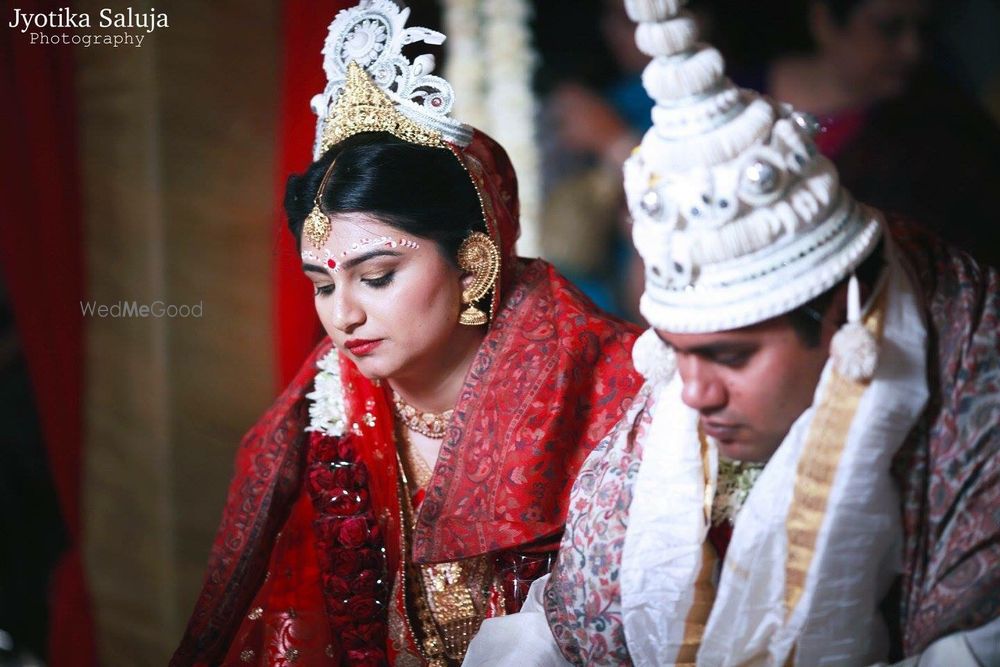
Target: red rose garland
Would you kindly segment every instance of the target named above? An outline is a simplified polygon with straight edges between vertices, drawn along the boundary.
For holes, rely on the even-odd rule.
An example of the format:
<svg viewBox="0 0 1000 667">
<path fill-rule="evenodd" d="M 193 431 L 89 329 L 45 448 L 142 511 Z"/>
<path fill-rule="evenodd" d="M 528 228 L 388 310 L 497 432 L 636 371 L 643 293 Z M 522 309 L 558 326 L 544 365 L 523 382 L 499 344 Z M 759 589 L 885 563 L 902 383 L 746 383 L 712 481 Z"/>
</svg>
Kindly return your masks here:
<svg viewBox="0 0 1000 667">
<path fill-rule="evenodd" d="M 388 596 L 388 573 L 382 530 L 372 509 L 368 491 L 368 471 L 355 450 L 350 433 L 340 437 L 332 437 L 319 432 L 311 432 L 308 459 L 308 490 L 317 514 L 314 524 L 324 597 L 334 639 L 340 642 L 341 652 L 349 664 L 375 667 L 388 665 L 385 651 Z"/>
</svg>

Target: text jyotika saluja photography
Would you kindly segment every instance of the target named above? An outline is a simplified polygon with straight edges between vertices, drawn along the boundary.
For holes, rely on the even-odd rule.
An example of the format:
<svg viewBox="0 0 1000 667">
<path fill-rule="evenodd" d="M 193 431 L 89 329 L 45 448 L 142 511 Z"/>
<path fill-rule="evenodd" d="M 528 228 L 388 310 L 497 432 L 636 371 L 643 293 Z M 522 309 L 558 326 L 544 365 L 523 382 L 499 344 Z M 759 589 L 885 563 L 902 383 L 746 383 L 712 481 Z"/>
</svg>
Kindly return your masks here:
<svg viewBox="0 0 1000 667">
<path fill-rule="evenodd" d="M 105 7 L 95 14 L 84 12 L 75 12 L 68 8 L 43 13 L 27 12 L 15 7 L 8 23 L 8 27 L 29 35 L 30 43 L 40 45 L 78 45 L 86 47 L 103 45 L 115 47 L 126 46 L 141 47 L 146 36 L 158 29 L 169 27 L 168 15 L 153 8 L 147 11 L 139 11 L 129 8 L 123 11 L 114 11 Z M 96 28 L 105 30 L 121 29 L 117 32 L 88 32 Z"/>
</svg>

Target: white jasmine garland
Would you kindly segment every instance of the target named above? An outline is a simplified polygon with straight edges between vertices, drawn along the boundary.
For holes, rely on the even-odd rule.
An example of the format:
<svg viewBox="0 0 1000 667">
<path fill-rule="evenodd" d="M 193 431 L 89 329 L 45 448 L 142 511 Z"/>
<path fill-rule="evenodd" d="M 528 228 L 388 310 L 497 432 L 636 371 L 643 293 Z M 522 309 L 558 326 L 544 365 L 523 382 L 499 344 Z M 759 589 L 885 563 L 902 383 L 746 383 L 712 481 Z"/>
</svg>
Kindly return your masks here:
<svg viewBox="0 0 1000 667">
<path fill-rule="evenodd" d="M 764 467 L 764 464 L 725 460 L 720 457 L 719 462 L 716 493 L 712 506 L 712 525 L 718 525 L 726 521 L 734 523 L 737 516 Z"/>
<path fill-rule="evenodd" d="M 521 235 L 517 246 L 521 255 L 536 256 L 540 251 L 538 223 L 540 207 L 539 162 L 535 133 L 537 103 L 531 86 L 536 57 L 530 39 L 530 3 L 525 0 L 446 0 L 444 14 L 445 29 L 448 36 L 447 78 L 456 92 L 454 116 L 491 135 L 505 148 L 518 175 L 521 218 Z"/>
<path fill-rule="evenodd" d="M 482 31 L 483 18 L 479 0 L 445 0 L 444 21 L 448 54 L 446 65 L 446 78 L 456 92 L 453 116 L 489 133 L 489 120 L 485 109 L 486 79 L 484 60 L 486 56 Z"/>
<path fill-rule="evenodd" d="M 539 161 L 534 127 L 537 116 L 537 102 L 532 90 L 532 78 L 536 57 L 530 38 L 529 20 L 531 8 L 527 0 L 482 0 L 485 22 L 485 46 L 488 89 L 486 100 L 486 108 L 490 122 L 486 129 L 506 148 L 518 176 L 521 217 L 521 236 L 517 246 L 521 255 L 538 256 L 540 249 L 538 223 L 540 206 L 539 195 Z"/>
<path fill-rule="evenodd" d="M 318 360 L 316 365 L 319 370 L 315 377 L 314 390 L 305 396 L 311 401 L 309 407 L 310 423 L 306 430 L 320 432 L 330 436 L 343 436 L 347 429 L 347 411 L 340 371 L 339 354 L 336 348 L 332 348 L 328 353 Z"/>
</svg>

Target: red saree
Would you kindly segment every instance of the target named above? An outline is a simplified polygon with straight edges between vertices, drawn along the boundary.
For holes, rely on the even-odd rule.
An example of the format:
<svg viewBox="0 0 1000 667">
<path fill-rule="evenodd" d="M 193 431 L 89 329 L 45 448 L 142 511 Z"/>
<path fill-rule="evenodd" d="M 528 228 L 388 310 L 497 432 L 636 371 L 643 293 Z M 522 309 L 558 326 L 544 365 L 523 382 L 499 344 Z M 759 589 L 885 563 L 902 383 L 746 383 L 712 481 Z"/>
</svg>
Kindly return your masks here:
<svg viewBox="0 0 1000 667">
<path fill-rule="evenodd" d="M 244 439 L 202 592 L 172 665 L 306 664 L 427 665 L 419 630 L 414 630 L 406 599 L 399 575 L 416 563 L 464 562 L 482 555 L 492 574 L 485 615 L 516 611 L 531 580 L 548 570 L 547 553 L 558 548 L 570 486 L 583 459 L 624 413 L 640 384 L 629 357 L 636 330 L 600 312 L 546 263 L 513 258 L 517 213 L 516 181 L 503 150 L 480 132 L 468 148 L 452 148 L 478 189 L 488 227 L 504 257 L 501 287 L 494 296 L 495 316 L 466 378 L 425 495 L 408 530 L 402 515 L 410 496 L 401 497 L 393 414 L 385 385 L 366 380 L 349 361 L 339 358 L 349 428 L 341 438 L 307 431 L 309 399 L 318 360 L 331 350 L 328 339 L 316 349 L 289 387 Z"/>
</svg>

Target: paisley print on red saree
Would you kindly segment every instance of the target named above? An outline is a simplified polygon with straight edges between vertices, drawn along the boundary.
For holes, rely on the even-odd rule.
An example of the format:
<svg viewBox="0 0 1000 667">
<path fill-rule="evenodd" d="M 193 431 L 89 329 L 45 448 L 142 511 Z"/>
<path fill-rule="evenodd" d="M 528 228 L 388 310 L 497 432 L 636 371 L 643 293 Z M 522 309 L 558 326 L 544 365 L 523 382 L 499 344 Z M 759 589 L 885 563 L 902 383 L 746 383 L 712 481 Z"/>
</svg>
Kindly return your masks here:
<svg viewBox="0 0 1000 667">
<path fill-rule="evenodd" d="M 565 520 L 569 489 L 584 458 L 621 417 L 642 383 L 630 360 L 636 328 L 603 314 L 545 262 L 516 260 L 513 247 L 517 236 L 517 184 L 507 156 L 490 138 L 478 131 L 465 149 L 452 148 L 476 186 L 489 230 L 501 251 L 502 267 L 495 316 L 464 383 L 430 483 L 415 520 L 410 553 L 401 553 L 401 521 L 394 427 L 387 387 L 365 379 L 349 361 L 340 365 L 349 426 L 344 437 L 306 436 L 308 402 L 318 359 L 330 352 L 328 340 L 319 346 L 290 387 L 244 440 L 202 592 L 172 665 L 271 664 L 277 659 L 295 661 L 307 655 L 336 664 L 422 663 L 410 632 L 395 636 L 388 594 L 403 561 L 419 563 L 454 561 L 489 554 L 497 573 L 498 609 L 516 611 L 531 581 L 548 569 L 547 553 L 556 549 Z M 306 629 L 303 624 L 322 615 L 324 628 Z M 295 645 L 295 637 L 309 637 L 310 645 Z"/>
<path fill-rule="evenodd" d="M 495 554 L 506 611 L 516 611 L 531 580 L 548 569 L 525 554 L 541 554 L 556 549 L 565 517 L 568 492 L 581 461 L 628 407 L 640 383 L 629 362 L 634 330 L 593 312 L 589 304 L 549 266 L 539 261 L 524 264 L 469 373 L 425 499 L 417 515 L 412 558 L 418 562 L 459 560 L 487 553 Z M 252 600 L 258 591 L 266 597 L 271 586 L 260 587 L 266 570 L 270 570 L 269 584 L 288 569 L 278 559 L 311 560 L 302 550 L 311 550 L 316 576 L 313 585 L 324 593 L 328 630 L 309 634 L 326 642 L 312 653 L 358 651 L 351 658 L 378 664 L 385 646 L 386 594 L 400 565 L 400 519 L 393 423 L 386 390 L 365 379 L 350 362 L 341 362 L 351 430 L 344 438 L 305 437 L 307 392 L 314 369 L 308 366 L 300 375 L 302 386 L 291 388 L 244 442 L 203 592 L 173 665 L 218 664 L 226 654 L 237 658 L 248 649 L 256 651 L 247 662 L 258 664 L 259 646 L 230 650 L 234 636 L 245 637 L 245 627 L 256 622 L 247 615 L 259 605 L 265 614 L 285 614 L 297 605 Z M 284 529 L 268 569 L 277 533 L 284 523 Z M 286 543 L 302 532 L 315 532 L 290 545 Z M 325 342 L 314 357 L 329 350 Z"/>
</svg>

